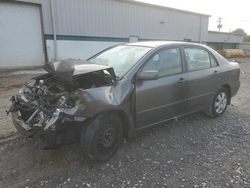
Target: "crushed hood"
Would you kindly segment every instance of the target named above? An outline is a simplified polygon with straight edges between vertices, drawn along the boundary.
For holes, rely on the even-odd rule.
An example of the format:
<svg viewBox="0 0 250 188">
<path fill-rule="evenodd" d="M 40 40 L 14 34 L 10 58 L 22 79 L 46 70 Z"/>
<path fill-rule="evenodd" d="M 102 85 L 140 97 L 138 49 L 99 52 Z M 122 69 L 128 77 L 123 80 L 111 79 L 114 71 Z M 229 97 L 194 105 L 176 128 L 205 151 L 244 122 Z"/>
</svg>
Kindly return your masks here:
<svg viewBox="0 0 250 188">
<path fill-rule="evenodd" d="M 47 72 L 55 74 L 68 80 L 72 80 L 72 77 L 78 75 L 85 74 L 89 73 L 103 70 L 107 70 L 111 75 L 114 81 L 115 79 L 116 81 L 116 76 L 114 71 L 112 67 L 103 65 L 95 64 L 85 60 L 74 60 L 69 59 L 69 60 L 56 61 L 56 62 L 46 64 L 44 67 L 44 68 Z"/>
</svg>

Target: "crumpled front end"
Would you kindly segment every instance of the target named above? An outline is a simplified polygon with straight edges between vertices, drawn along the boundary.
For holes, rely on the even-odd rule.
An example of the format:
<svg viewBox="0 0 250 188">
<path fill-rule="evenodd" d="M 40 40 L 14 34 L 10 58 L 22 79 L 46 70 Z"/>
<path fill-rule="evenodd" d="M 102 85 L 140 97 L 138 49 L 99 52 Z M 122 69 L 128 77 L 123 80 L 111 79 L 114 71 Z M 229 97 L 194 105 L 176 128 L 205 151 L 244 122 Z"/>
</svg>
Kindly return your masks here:
<svg viewBox="0 0 250 188">
<path fill-rule="evenodd" d="M 12 104 L 7 113 L 11 113 L 13 124 L 20 133 L 27 136 L 38 135 L 46 137 L 49 135 L 49 140 L 54 140 L 55 143 L 60 143 L 62 139 L 58 139 L 57 135 L 63 135 L 62 137 L 67 139 L 69 137 L 76 138 L 80 135 L 82 125 L 87 120 L 103 109 L 108 107 L 108 103 L 113 103 L 109 100 L 112 95 L 107 91 L 111 91 L 111 87 L 115 82 L 115 77 L 113 68 L 90 64 L 83 62 L 70 62 L 67 61 L 59 63 L 57 66 L 61 69 L 58 72 L 48 71 L 49 73 L 34 78 L 32 83 L 26 83 L 16 96 L 11 97 Z M 69 68 L 68 64 L 72 65 Z"/>
<path fill-rule="evenodd" d="M 73 134 L 73 129 L 80 126 L 76 126 L 76 125 L 85 121 L 86 117 L 75 116 L 74 114 L 78 111 L 80 101 L 78 96 L 69 88 L 68 88 L 67 84 L 61 82 L 51 75 L 46 75 L 45 78 L 38 79 L 33 83 L 25 84 L 23 88 L 19 92 L 17 95 L 11 98 L 12 105 L 7 113 L 11 113 L 13 123 L 17 130 L 22 134 L 26 136 L 31 136 L 35 135 L 44 136 L 53 135 L 55 142 L 59 142 L 55 135 L 59 132 L 67 131 L 69 128 Z M 51 80 L 53 80 L 53 84 Z"/>
<path fill-rule="evenodd" d="M 38 128 L 39 128 L 44 131 L 50 130 L 53 131 L 55 130 L 55 125 L 59 123 L 59 124 L 63 124 L 65 122 L 82 122 L 87 118 L 85 117 L 74 116 L 74 114 L 78 109 L 78 105 L 74 103 L 74 106 L 57 106 L 49 108 L 42 107 L 30 104 L 30 101 L 23 101 L 23 97 L 24 96 L 20 97 L 22 95 L 16 95 L 18 96 L 13 96 L 11 100 L 12 102 L 12 106 L 8 112 L 11 113 L 12 118 L 14 126 L 23 134 L 28 136 L 32 135 L 33 129 Z M 65 99 L 64 95 L 58 100 L 65 100 Z M 27 109 L 27 105 L 28 105 L 32 105 L 28 107 Z"/>
</svg>

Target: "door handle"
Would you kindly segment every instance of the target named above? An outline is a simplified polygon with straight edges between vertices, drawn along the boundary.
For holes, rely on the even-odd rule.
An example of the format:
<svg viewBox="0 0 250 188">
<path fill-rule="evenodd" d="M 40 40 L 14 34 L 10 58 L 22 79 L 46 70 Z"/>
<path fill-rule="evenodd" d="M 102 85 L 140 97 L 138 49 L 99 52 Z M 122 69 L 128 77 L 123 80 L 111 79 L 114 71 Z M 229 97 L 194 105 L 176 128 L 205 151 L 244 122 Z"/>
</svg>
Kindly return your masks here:
<svg viewBox="0 0 250 188">
<path fill-rule="evenodd" d="M 186 79 L 182 77 L 178 79 L 180 80 L 177 81 L 177 83 L 183 83 L 185 80 Z"/>
</svg>

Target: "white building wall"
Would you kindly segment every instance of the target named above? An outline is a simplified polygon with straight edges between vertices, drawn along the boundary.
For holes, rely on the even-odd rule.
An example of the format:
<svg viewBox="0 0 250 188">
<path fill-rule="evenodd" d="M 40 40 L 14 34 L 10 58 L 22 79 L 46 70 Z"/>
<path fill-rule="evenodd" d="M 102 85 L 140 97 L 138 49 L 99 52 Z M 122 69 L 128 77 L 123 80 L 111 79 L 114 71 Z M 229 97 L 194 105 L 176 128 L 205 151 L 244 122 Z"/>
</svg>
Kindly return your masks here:
<svg viewBox="0 0 250 188">
<path fill-rule="evenodd" d="M 220 32 L 209 31 L 208 33 L 207 42 L 225 43 L 239 43 L 243 42 L 243 37 L 240 35 L 238 35 L 230 33 Z"/>
<path fill-rule="evenodd" d="M 118 42 L 110 42 L 90 41 L 83 41 L 63 40 L 59 40 L 57 41 L 58 49 L 58 58 L 56 59 L 66 59 L 70 58 L 75 59 L 87 59 L 106 48 L 120 43 Z M 50 62 L 54 60 L 55 59 L 54 54 L 54 44 L 53 40 L 47 40 L 47 49 L 48 59 Z"/>
<path fill-rule="evenodd" d="M 154 40 L 181 40 L 189 39 L 196 42 L 202 41 L 206 41 L 208 28 L 208 16 L 189 12 L 176 10 L 169 8 L 147 5 L 139 3 L 116 0 L 52 0 L 54 4 L 56 34 L 58 35 L 57 45 L 58 51 L 58 58 L 83 58 L 85 59 L 106 48 L 122 42 L 129 41 L 129 38 L 138 36 L 139 39 Z M 50 40 L 46 39 L 48 55 L 48 59 L 51 60 L 54 58 L 54 49 L 53 42 L 51 38 L 53 33 L 52 26 L 50 0 L 41 0 L 42 4 L 44 25 L 44 29 L 46 36 L 50 35 Z M 65 37 L 59 37 L 61 36 L 72 36 L 72 38 L 65 40 Z M 116 41 L 111 40 L 107 37 L 117 38 Z M 74 37 L 82 37 L 84 38 L 75 40 Z M 95 41 L 95 37 L 102 38 Z M 91 40 L 85 38 L 87 37 L 92 37 Z"/>
<path fill-rule="evenodd" d="M 128 42 L 132 39 L 147 40 L 183 40 L 188 39 L 195 42 L 206 41 L 208 28 L 208 20 L 209 16 L 175 9 L 133 2 L 126 0 L 16 0 L 25 2 L 42 4 L 42 15 L 48 60 L 52 61 L 55 56 L 53 38 L 52 19 L 50 3 L 53 1 L 54 5 L 55 23 L 56 33 L 58 37 L 57 43 L 58 59 L 69 58 L 81 58 L 85 59 L 106 48 L 124 42 Z"/>
<path fill-rule="evenodd" d="M 200 29 L 202 33 L 202 40 L 205 41 L 207 36 L 208 24 L 208 16 L 198 14 L 194 14 L 183 11 L 178 11 L 171 9 L 164 8 L 118 0 L 54 0 L 55 6 L 56 22 L 57 34 L 60 35 L 95 36 L 100 37 L 108 37 L 127 38 L 130 36 L 138 36 L 143 39 L 181 40 L 187 38 L 193 41 L 199 41 Z M 52 34 L 52 30 L 49 0 L 42 0 L 45 32 L 47 34 Z M 200 27 L 200 18 L 201 20 L 202 27 Z"/>
</svg>

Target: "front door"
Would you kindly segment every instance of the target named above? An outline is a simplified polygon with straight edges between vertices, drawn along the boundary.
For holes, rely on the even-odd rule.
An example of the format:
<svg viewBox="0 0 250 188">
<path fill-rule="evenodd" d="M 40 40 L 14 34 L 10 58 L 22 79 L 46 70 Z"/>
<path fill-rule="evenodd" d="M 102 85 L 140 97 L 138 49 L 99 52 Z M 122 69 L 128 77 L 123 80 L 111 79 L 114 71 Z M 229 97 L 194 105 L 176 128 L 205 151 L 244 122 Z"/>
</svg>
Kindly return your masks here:
<svg viewBox="0 0 250 188">
<path fill-rule="evenodd" d="M 179 48 L 168 48 L 166 49 L 162 49 L 157 52 L 149 58 L 145 65 L 139 72 L 139 74 L 144 71 L 153 70 L 159 72 L 159 78 L 156 80 L 137 80 L 136 85 L 135 91 L 136 97 L 135 101 L 136 115 L 136 124 L 138 128 L 149 126 L 159 123 L 176 116 L 185 113 L 187 108 L 188 86 L 187 77 L 187 73 L 184 73 L 181 52 Z"/>
</svg>

